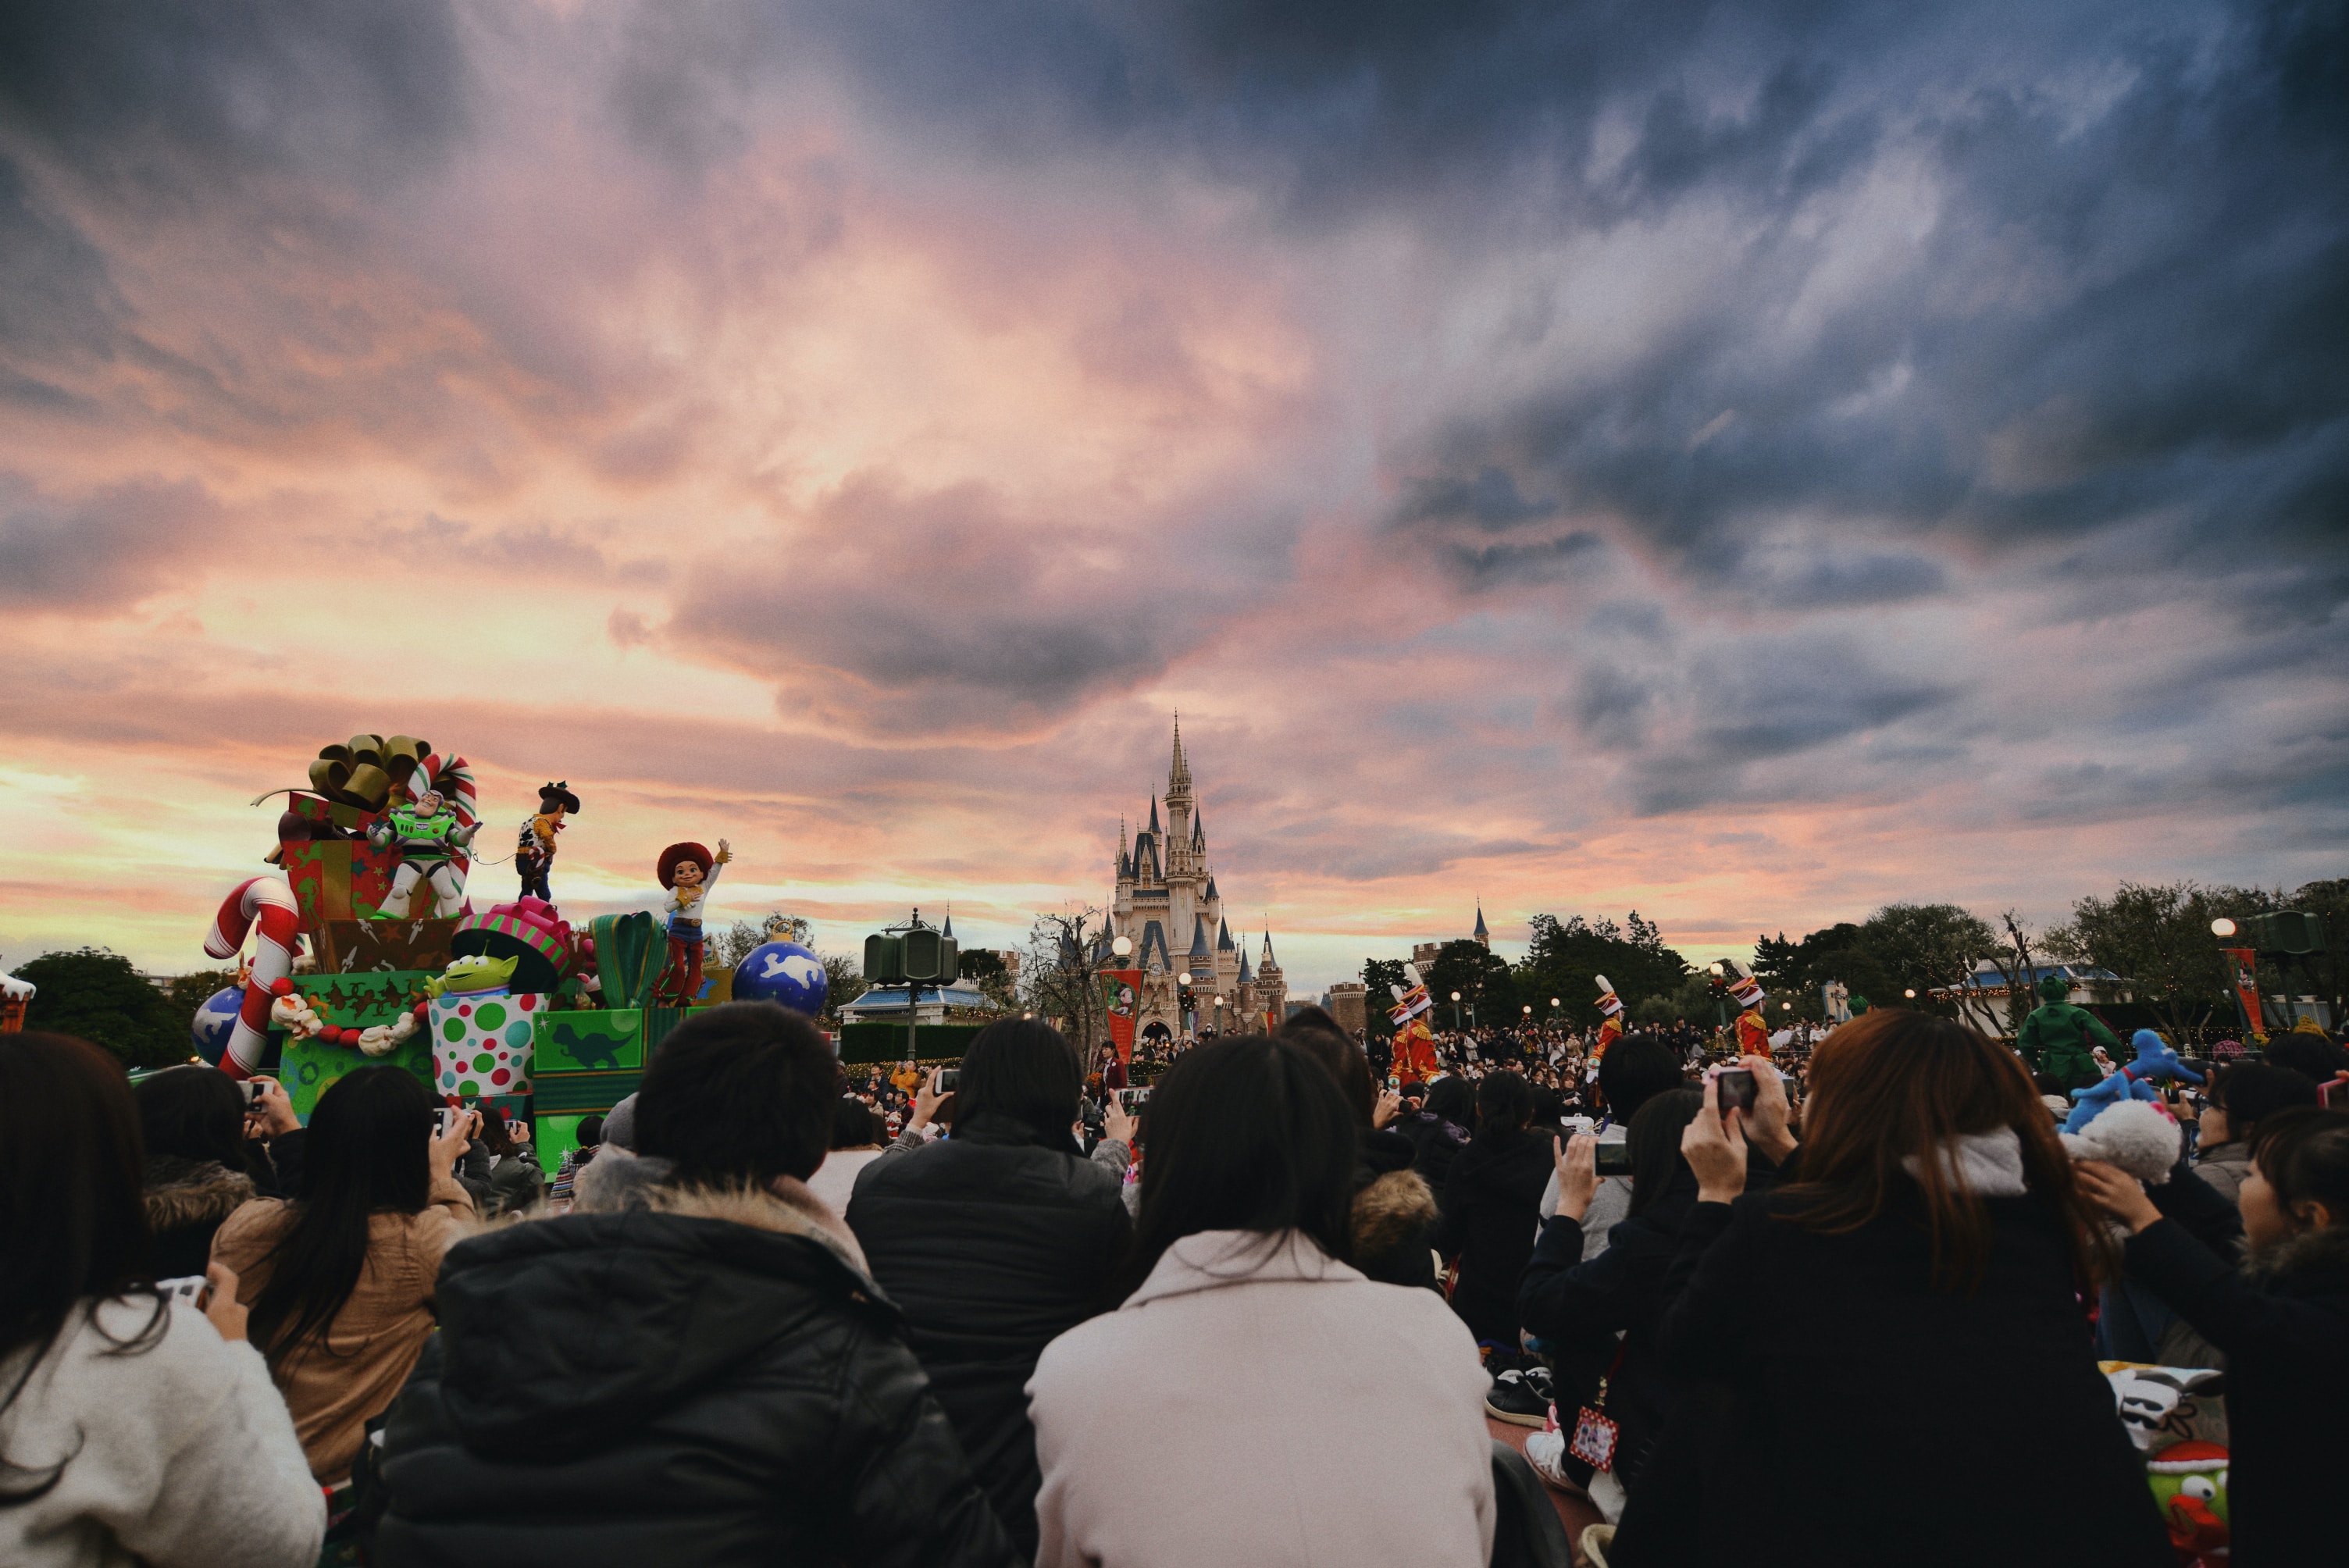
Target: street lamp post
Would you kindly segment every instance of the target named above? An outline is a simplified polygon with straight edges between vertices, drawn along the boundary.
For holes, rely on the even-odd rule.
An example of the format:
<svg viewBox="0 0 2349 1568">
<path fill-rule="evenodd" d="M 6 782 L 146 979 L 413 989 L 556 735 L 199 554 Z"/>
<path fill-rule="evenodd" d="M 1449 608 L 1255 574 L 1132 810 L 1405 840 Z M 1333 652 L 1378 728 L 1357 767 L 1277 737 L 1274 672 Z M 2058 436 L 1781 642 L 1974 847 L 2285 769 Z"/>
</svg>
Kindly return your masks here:
<svg viewBox="0 0 2349 1568">
<path fill-rule="evenodd" d="M 1226 997 L 1219 994 L 1214 997 L 1216 1028 L 1218 1036 L 1224 1031 L 1224 1009 Z"/>
<path fill-rule="evenodd" d="M 1462 993 L 1454 991 L 1450 994 L 1450 998 L 1454 1006 L 1454 1013 L 1455 1034 L 1461 1032 L 1460 1014 L 1460 1004 L 1462 1000 Z"/>
<path fill-rule="evenodd" d="M 1711 988 L 1716 1003 L 1717 1029 L 1726 1029 L 1726 1019 L 1724 995 L 1724 979 L 1725 972 L 1723 965 L 1717 962 L 1709 966 L 1708 972 L 1713 978 Z"/>
</svg>

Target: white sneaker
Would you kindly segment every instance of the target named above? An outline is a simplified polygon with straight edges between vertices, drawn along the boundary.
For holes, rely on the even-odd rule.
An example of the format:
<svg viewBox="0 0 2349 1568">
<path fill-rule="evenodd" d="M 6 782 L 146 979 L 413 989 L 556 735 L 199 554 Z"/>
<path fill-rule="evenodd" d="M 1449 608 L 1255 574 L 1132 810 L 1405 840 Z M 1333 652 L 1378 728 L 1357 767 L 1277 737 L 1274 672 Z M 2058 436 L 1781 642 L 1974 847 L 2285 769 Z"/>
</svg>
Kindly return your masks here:
<svg viewBox="0 0 2349 1568">
<path fill-rule="evenodd" d="M 1523 1450 L 1528 1462 L 1544 1482 L 1554 1489 L 1577 1497 L 1587 1496 L 1584 1489 L 1571 1479 L 1561 1468 L 1568 1443 L 1568 1435 L 1555 1428 L 1527 1435 Z"/>
</svg>

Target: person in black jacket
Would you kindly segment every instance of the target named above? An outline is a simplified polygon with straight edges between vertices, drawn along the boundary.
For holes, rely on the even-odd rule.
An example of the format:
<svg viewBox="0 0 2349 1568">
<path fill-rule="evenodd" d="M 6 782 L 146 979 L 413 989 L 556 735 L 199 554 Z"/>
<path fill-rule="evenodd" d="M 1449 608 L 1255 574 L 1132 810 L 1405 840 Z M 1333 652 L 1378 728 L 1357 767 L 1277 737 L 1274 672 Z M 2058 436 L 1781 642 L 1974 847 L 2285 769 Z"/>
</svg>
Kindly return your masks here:
<svg viewBox="0 0 2349 1568">
<path fill-rule="evenodd" d="M 1611 1564 L 2031 1564 L 2166 1568 L 2174 1562 L 2142 1465 L 2095 1362 L 2081 1293 L 2110 1270 L 2110 1250 L 2023 1066 L 2010 1050 L 1955 1021 L 1886 1007 L 1836 1030 L 1816 1055 L 1797 1152 L 1781 1084 L 1764 1058 L 1742 1058 L 1760 1083 L 1754 1111 L 1721 1114 L 1714 1076 L 1682 1146 L 1700 1185 L 1665 1282 L 1660 1353 L 1682 1398 L 1607 1553 Z M 1748 1139 L 1783 1169 L 1768 1191 L 1747 1194 Z"/>
<path fill-rule="evenodd" d="M 1435 1247 L 1447 1258 L 1457 1258 L 1459 1271 L 1452 1299 L 1454 1307 L 1477 1338 L 1514 1354 L 1518 1348 L 1516 1305 L 1518 1281 L 1530 1258 L 1539 1225 L 1538 1200 L 1554 1170 L 1555 1130 L 1528 1130 L 1533 1100 L 1522 1076 L 1504 1069 L 1485 1076 L 1477 1088 L 1480 1124 L 1474 1139 L 1453 1162 L 1440 1199 L 1442 1213 Z"/>
<path fill-rule="evenodd" d="M 743 1002 L 698 1011 L 666 1039 L 640 1088 L 629 1167 L 657 1179 L 629 1189 L 626 1207 L 521 1222 L 461 1243 L 447 1254 L 437 1289 L 441 1327 L 390 1413 L 379 1470 L 383 1511 L 368 1560 L 386 1568 L 465 1562 L 511 1568 L 678 1568 L 768 1563 L 1004 1564 L 1019 1562 L 904 1337 L 900 1311 L 869 1275 L 853 1235 L 803 1185 L 823 1157 L 839 1070 L 829 1047 L 803 1017 L 768 1002 Z"/>
<path fill-rule="evenodd" d="M 1421 1109 L 1399 1116 L 1392 1129 L 1414 1146 L 1413 1167 L 1439 1197 L 1444 1191 L 1453 1162 L 1466 1146 L 1475 1119 L 1475 1090 L 1466 1079 L 1450 1075 L 1426 1086 Z"/>
<path fill-rule="evenodd" d="M 1604 1410 L 1619 1427 L 1614 1473 L 1626 1491 L 1632 1486 L 1671 1408 L 1671 1381 L 1659 1364 L 1657 1347 L 1664 1274 L 1677 1252 L 1680 1226 L 1698 1197 L 1695 1178 L 1680 1151 L 1681 1134 L 1702 1104 L 1700 1090 L 1671 1090 L 1650 1099 L 1631 1121 L 1629 1141 L 1633 1180 L 1629 1217 L 1609 1229 L 1608 1249 L 1584 1263 L 1582 1219 L 1597 1191 L 1595 1136 L 1578 1133 L 1561 1158 L 1559 1212 L 1545 1222 L 1518 1289 L 1517 1319 L 1525 1330 L 1551 1344 L 1553 1359 L 1603 1373 L 1608 1384 Z M 1580 1405 L 1565 1407 L 1562 1395 L 1558 1421 L 1570 1429 Z M 1593 1376 L 1571 1380 L 1578 1395 L 1597 1383 Z"/>
<path fill-rule="evenodd" d="M 2334 1561 L 2341 1555 L 2338 1487 L 2339 1428 L 2349 1405 L 2349 1367 L 2341 1352 L 2349 1336 L 2349 1112 L 2302 1108 L 2261 1119 L 2237 1195 L 2250 1261 L 2243 1272 L 2194 1236 L 2190 1223 L 2159 1207 L 2135 1179 L 2108 1165 L 2082 1162 L 2080 1181 L 2097 1204 L 2133 1232 L 2125 1252 L 2129 1278 L 2151 1289 L 2228 1357 L 2225 1396 L 2229 1424 L 2229 1522 L 2232 1563 L 2249 1568 Z"/>
<path fill-rule="evenodd" d="M 1345 1034 L 1324 1009 L 1309 1006 L 1287 1020 L 1276 1035 L 1305 1050 L 1329 1072 L 1343 1092 L 1356 1122 L 1357 1149 L 1350 1236 L 1353 1265 L 1373 1281 L 1441 1290 L 1433 1244 L 1440 1215 L 1435 1197 L 1426 1180 L 1412 1169 L 1419 1152 L 1412 1141 L 1390 1126 L 1402 1109 L 1402 1095 L 1378 1087 L 1363 1048 Z"/>
<path fill-rule="evenodd" d="M 1112 1308 L 1108 1284 L 1133 1233 L 1118 1180 L 1132 1127 L 1112 1100 L 1105 1108 L 1107 1139 L 1091 1160 L 1080 1153 L 1073 1132 L 1084 1081 L 1079 1054 L 1056 1030 L 1039 1021 L 1004 1019 L 973 1038 L 963 1059 L 950 1139 L 919 1147 L 902 1140 L 858 1174 L 846 1216 L 880 1284 L 905 1310 L 908 1338 L 999 1518 L 1023 1556 L 1036 1551 L 1035 1497 L 1040 1480 L 1024 1389 L 1046 1343 L 1095 1314 Z"/>
</svg>

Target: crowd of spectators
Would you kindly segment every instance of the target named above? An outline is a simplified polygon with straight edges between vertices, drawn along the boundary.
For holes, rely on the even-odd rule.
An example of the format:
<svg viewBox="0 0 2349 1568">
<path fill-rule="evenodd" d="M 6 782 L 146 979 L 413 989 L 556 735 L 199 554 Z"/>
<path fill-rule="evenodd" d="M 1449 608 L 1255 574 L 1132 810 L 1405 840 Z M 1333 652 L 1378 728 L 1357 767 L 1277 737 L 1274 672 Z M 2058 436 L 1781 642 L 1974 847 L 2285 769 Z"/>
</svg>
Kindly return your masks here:
<svg viewBox="0 0 2349 1568">
<path fill-rule="evenodd" d="M 700 1010 L 668 1036 L 631 1099 L 585 1124 L 548 1183 L 522 1126 L 441 1106 L 405 1068 L 361 1066 L 327 1087 L 305 1128 L 267 1079 L 254 1101 L 212 1068 L 175 1068 L 132 1085 L 105 1052 L 62 1036 L 0 1035 L 0 1563 L 30 1564 L 866 1563 L 1562 1563 L 1541 1482 L 1603 1519 L 1580 1546 L 1604 1563 L 2176 1563 L 2181 1553 L 2098 1358 L 2214 1369 L 2224 1376 L 2232 1562 L 2250 1568 L 2333 1560 L 2333 1428 L 2349 1404 L 2349 1052 L 2301 1035 L 2173 1099 L 2179 1158 L 2157 1181 L 2066 1150 L 2052 1098 L 2010 1048 L 1949 1018 L 1879 1008 L 1800 1052 L 1723 1060 L 1714 1034 L 1661 1028 L 1597 1042 L 1553 1028 L 1444 1037 L 1448 1072 L 1408 1086 L 1316 1008 L 1271 1033 L 1176 1042 L 1132 1078 L 1033 1019 L 990 1025 L 953 1068 L 846 1073 L 806 1019 L 767 1003 Z M 1522 1461 L 1491 1432 L 1521 1428 Z"/>
</svg>

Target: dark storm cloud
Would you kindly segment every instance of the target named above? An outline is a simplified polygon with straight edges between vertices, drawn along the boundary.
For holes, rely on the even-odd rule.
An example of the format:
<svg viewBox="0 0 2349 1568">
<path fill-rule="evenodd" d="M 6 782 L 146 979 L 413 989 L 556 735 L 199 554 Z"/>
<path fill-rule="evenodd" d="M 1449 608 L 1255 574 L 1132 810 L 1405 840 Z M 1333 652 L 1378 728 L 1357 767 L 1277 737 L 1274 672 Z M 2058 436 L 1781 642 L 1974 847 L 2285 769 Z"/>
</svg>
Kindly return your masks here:
<svg viewBox="0 0 2349 1568">
<path fill-rule="evenodd" d="M 198 485 L 143 480 L 119 485 L 72 501 L 45 494 L 21 475 L 0 472 L 0 602 L 20 613 L 81 613 L 121 608 L 168 584 L 182 558 L 202 548 L 219 521 L 219 509 Z"/>
<path fill-rule="evenodd" d="M 31 366 L 47 356 L 109 343 L 128 309 L 111 284 L 104 257 L 66 219 L 37 203 L 16 162 L 0 156 L 0 398 L 53 407 L 69 407 L 78 400 L 29 369 L 10 371 L 9 360 Z"/>
<path fill-rule="evenodd" d="M 315 0 L 297 5 L 143 4 L 137 0 L 21 0 L 0 12 L 0 118 L 12 130 L 39 139 L 96 173 L 131 179 L 155 194 L 175 187 L 165 171 L 192 161 L 227 171 L 305 170 L 368 183 L 398 176 L 444 148 L 464 123 L 468 71 L 453 8 L 448 0 Z"/>
</svg>

